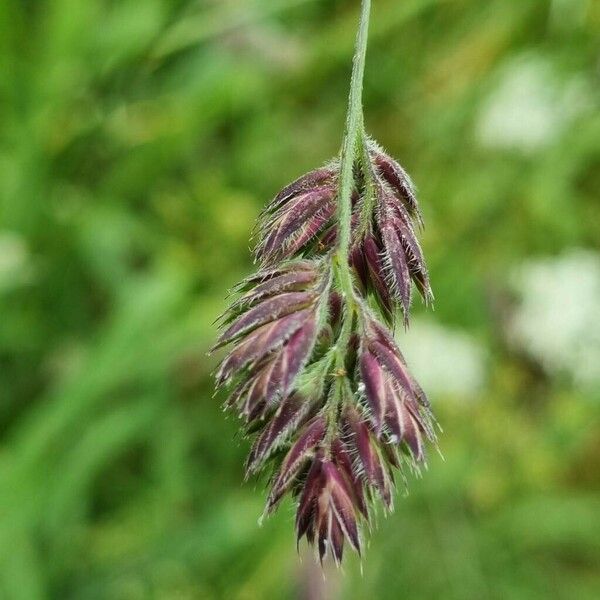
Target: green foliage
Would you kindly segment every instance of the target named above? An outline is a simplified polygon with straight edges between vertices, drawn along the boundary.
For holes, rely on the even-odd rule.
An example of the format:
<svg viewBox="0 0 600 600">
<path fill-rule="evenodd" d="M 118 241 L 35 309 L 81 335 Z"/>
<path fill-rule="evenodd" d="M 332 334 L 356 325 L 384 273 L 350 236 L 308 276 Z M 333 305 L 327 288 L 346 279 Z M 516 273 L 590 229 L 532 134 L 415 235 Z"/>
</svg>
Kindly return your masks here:
<svg viewBox="0 0 600 600">
<path fill-rule="evenodd" d="M 259 526 L 265 482 L 241 484 L 246 443 L 236 438 L 237 423 L 224 419 L 209 376 L 217 361 L 206 357 L 226 288 L 250 270 L 247 235 L 260 208 L 283 184 L 339 152 L 358 3 L 347 1 L 69 0 L 41 1 L 3 0 L 0 9 L 0 599 L 291 598 L 308 577 L 321 581 L 295 554 L 290 509 Z M 432 457 L 430 469 L 373 535 L 361 573 L 356 559 L 349 560 L 343 577 L 331 573 L 328 584 L 344 598 L 596 598 L 599 587 L 598 392 L 542 367 L 510 343 L 503 322 L 510 273 L 528 257 L 554 255 L 576 246 L 598 251 L 600 213 L 597 204 L 600 122 L 596 89 L 598 7 L 587 1 L 376 0 L 364 88 L 368 129 L 404 164 L 419 187 L 426 224 L 423 240 L 436 296 L 435 322 L 471 334 L 490 354 L 483 386 L 473 397 L 431 394 L 444 431 L 440 441 L 446 461 Z M 516 94 L 521 128 L 493 126 Z"/>
</svg>

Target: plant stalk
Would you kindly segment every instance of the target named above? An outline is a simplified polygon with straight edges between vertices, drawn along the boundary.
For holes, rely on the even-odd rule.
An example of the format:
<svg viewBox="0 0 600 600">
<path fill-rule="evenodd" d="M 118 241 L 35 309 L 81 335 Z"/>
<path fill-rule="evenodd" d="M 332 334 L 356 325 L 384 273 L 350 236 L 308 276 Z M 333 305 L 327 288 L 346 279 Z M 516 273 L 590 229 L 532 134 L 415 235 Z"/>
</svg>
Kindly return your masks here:
<svg viewBox="0 0 600 600">
<path fill-rule="evenodd" d="M 342 146 L 340 164 L 340 180 L 338 194 L 338 243 L 334 259 L 334 265 L 339 285 L 345 301 L 345 310 L 343 326 L 338 339 L 338 349 L 337 366 L 342 369 L 345 360 L 345 352 L 350 336 L 355 309 L 355 300 L 352 274 L 349 259 L 352 209 L 351 205 L 354 179 L 353 169 L 355 161 L 358 143 L 362 143 L 364 135 L 362 95 L 371 4 L 371 0 L 362 0 L 360 20 L 356 39 L 345 131 Z"/>
<path fill-rule="evenodd" d="M 362 138 L 363 118 L 362 94 L 371 4 L 371 0 L 362 0 L 360 22 L 356 39 L 346 124 L 341 154 L 339 195 L 338 200 L 338 229 L 339 235 L 336 259 L 340 271 L 348 271 L 342 275 L 341 284 L 349 297 L 353 288 L 345 289 L 351 281 L 350 269 L 348 261 L 351 225 L 351 201 L 353 186 L 353 167 L 356 154 L 357 142 Z"/>
</svg>

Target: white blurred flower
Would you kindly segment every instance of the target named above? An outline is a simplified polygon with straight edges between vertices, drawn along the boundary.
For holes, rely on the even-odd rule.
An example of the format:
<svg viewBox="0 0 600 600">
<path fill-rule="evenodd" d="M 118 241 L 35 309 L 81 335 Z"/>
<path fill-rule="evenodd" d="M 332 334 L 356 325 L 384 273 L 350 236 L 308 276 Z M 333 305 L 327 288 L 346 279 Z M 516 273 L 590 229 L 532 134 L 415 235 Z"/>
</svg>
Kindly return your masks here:
<svg viewBox="0 0 600 600">
<path fill-rule="evenodd" d="M 566 128 L 572 120 L 590 104 L 590 98 L 585 81 L 578 77 L 573 77 L 567 81 L 562 81 L 552 67 L 551 63 L 542 57 L 531 54 L 517 58 L 506 66 L 497 86 L 483 106 L 476 125 L 476 135 L 481 145 L 486 147 L 516 149 L 526 152 L 536 151 L 555 140 Z"/>
<path fill-rule="evenodd" d="M 450 329 L 425 320 L 414 319 L 406 333 L 402 332 L 397 335 L 400 346 L 412 372 L 430 395 L 447 395 L 461 397 L 476 396 L 483 386 L 486 374 L 486 353 L 482 346 L 471 336 L 463 332 Z"/>
<path fill-rule="evenodd" d="M 522 301 L 509 326 L 512 341 L 522 347 L 533 357 L 538 360 L 549 373 L 560 371 L 569 373 L 577 384 L 586 386 L 600 383 L 600 254 L 588 251 L 574 250 L 560 257 L 535 260 L 523 265 L 513 276 L 515 287 L 522 293 Z"/>
</svg>

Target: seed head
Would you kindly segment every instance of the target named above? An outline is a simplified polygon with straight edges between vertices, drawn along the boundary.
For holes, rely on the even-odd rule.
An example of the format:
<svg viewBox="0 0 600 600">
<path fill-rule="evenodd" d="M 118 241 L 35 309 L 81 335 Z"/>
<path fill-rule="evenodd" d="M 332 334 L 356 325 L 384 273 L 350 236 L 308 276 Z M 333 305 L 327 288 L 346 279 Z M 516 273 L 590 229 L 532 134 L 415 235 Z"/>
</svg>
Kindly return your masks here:
<svg viewBox="0 0 600 600">
<path fill-rule="evenodd" d="M 256 257 L 261 269 L 236 287 L 237 296 L 220 320 L 221 332 L 214 349 L 230 347 L 216 374 L 217 385 L 230 387 L 227 406 L 237 411 L 254 439 L 246 464 L 246 477 L 255 474 L 269 464 L 273 468 L 265 512 L 270 515 L 288 493 L 297 500 L 296 535 L 315 545 L 321 561 L 328 552 L 339 565 L 345 544 L 361 553 L 361 527 L 372 522 L 374 501 L 378 498 L 387 510 L 393 509 L 394 471 L 406 464 L 416 471 L 425 462 L 425 440 L 436 443 L 429 401 L 411 373 L 385 321 L 392 321 L 399 306 L 407 322 L 413 282 L 427 302 L 431 297 L 428 273 L 414 230 L 422 221 L 412 183 L 403 169 L 374 143 L 368 142 L 369 165 L 355 164 L 350 261 L 354 272 L 353 314 L 349 315 L 346 293 L 337 288 L 332 272 L 332 259 L 337 237 L 336 220 L 339 166 L 335 161 L 305 175 L 282 190 L 262 212 L 257 229 Z M 383 321 L 367 303 L 370 296 L 377 301 Z"/>
</svg>

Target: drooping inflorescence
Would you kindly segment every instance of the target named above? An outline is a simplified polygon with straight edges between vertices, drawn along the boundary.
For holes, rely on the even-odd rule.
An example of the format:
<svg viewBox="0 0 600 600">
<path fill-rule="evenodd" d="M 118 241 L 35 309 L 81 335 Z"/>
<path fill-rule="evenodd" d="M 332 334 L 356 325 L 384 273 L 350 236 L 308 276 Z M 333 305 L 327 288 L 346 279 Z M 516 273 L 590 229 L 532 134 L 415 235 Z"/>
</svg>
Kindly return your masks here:
<svg viewBox="0 0 600 600">
<path fill-rule="evenodd" d="M 415 232 L 423 224 L 413 185 L 403 168 L 364 133 L 361 119 L 350 119 L 345 141 L 352 151 L 289 184 L 265 207 L 257 223 L 255 256 L 259 271 L 236 286 L 237 297 L 222 317 L 220 335 L 214 348 L 229 347 L 216 374 L 217 385 L 230 389 L 226 406 L 239 414 L 254 441 L 245 467 L 248 476 L 268 467 L 272 473 L 265 513 L 272 513 L 288 493 L 297 500 L 296 535 L 316 546 L 321 559 L 329 552 L 337 563 L 341 562 L 345 542 L 361 553 L 361 525 L 371 523 L 377 498 L 388 511 L 393 504 L 394 473 L 407 466 L 417 472 L 425 460 L 424 440 L 435 444 L 434 422 L 427 397 L 410 372 L 391 331 L 400 312 L 408 325 L 413 283 L 427 305 L 433 299 L 426 264 Z M 364 54 L 368 2 L 363 2 L 363 18 L 356 48 Z M 351 92 L 350 117 L 358 106 Z M 355 73 L 362 63 L 355 60 Z"/>
</svg>

